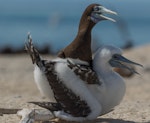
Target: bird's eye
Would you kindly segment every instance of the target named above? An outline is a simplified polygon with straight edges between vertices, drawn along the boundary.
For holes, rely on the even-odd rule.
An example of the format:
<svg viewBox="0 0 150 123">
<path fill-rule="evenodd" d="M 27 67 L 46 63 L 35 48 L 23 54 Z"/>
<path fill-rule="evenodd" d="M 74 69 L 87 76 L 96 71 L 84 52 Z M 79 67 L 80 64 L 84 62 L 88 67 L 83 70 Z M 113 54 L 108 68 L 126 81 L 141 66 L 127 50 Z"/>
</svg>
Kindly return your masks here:
<svg viewBox="0 0 150 123">
<path fill-rule="evenodd" d="M 94 6 L 94 11 L 99 11 L 100 9 L 97 5 L 95 8 Z"/>
<path fill-rule="evenodd" d="M 117 53 L 116 55 L 115 53 L 113 56 L 114 59 L 117 59 L 118 57 Z"/>
</svg>

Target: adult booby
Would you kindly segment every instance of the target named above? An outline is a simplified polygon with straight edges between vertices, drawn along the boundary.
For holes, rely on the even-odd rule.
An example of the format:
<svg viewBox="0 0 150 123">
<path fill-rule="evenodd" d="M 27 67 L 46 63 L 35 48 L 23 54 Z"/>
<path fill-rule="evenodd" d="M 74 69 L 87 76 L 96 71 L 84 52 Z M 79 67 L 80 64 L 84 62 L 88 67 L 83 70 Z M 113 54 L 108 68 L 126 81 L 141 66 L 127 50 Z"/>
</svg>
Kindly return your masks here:
<svg viewBox="0 0 150 123">
<path fill-rule="evenodd" d="M 56 59 L 51 61 L 43 60 L 40 57 L 38 51 L 34 47 L 32 43 L 31 37 L 29 35 L 29 41 L 26 45 L 27 50 L 31 56 L 33 63 L 37 65 L 41 69 L 45 75 L 48 83 L 49 89 L 51 86 L 56 102 L 49 102 L 45 103 L 35 102 L 31 102 L 42 107 L 48 109 L 53 112 L 54 116 L 61 119 L 71 121 L 78 121 L 91 120 L 95 119 L 99 116 L 109 112 L 117 105 L 120 103 L 125 93 L 125 85 L 124 81 L 120 75 L 113 71 L 112 67 L 126 68 L 135 73 L 137 72 L 122 64 L 125 63 L 143 66 L 139 64 L 131 61 L 121 56 L 122 53 L 120 49 L 112 46 L 105 46 L 99 49 L 95 54 L 93 60 L 93 71 L 87 66 L 82 64 L 83 61 L 77 64 L 73 64 L 72 59 Z M 90 84 L 85 80 L 92 81 L 97 81 L 97 84 Z M 90 79 L 86 79 L 90 76 L 96 80 Z M 81 72 L 83 77 L 80 76 Z"/>
<path fill-rule="evenodd" d="M 115 22 L 115 20 L 111 18 L 107 17 L 106 18 L 106 14 L 112 14 L 117 15 L 117 13 L 113 11 L 107 9 L 101 5 L 99 4 L 90 4 L 85 10 L 82 15 L 82 16 L 80 20 L 79 27 L 77 35 L 73 41 L 65 48 L 58 54 L 58 57 L 63 58 L 70 58 L 82 60 L 90 63 L 92 60 L 91 42 L 91 33 L 94 26 L 99 22 L 103 20 L 109 20 Z"/>
</svg>

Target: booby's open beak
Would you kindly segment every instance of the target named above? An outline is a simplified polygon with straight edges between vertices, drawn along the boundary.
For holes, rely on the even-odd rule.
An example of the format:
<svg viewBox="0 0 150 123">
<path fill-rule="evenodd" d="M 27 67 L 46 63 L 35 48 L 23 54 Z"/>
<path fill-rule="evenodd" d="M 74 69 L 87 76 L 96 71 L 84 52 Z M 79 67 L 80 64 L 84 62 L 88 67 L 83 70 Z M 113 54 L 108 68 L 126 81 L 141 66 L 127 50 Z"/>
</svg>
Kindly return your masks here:
<svg viewBox="0 0 150 123">
<path fill-rule="evenodd" d="M 102 7 L 101 8 L 101 12 L 102 14 L 100 16 L 105 19 L 108 20 L 115 22 L 117 21 L 109 17 L 102 15 L 105 14 L 112 14 L 117 15 L 117 13 L 106 8 Z"/>
<path fill-rule="evenodd" d="M 131 68 L 128 66 L 126 65 L 129 64 L 138 65 L 138 66 L 143 67 L 142 65 L 135 62 L 131 61 L 124 57 L 118 54 L 115 54 L 109 62 L 110 63 L 112 67 L 124 68 L 129 70 L 134 73 L 138 74 L 140 73 L 136 72 L 133 68 Z M 127 63 L 127 64 L 123 64 L 126 63 Z"/>
<path fill-rule="evenodd" d="M 100 21 L 101 20 L 109 20 L 115 22 L 117 21 L 111 18 L 106 16 L 105 14 L 110 14 L 117 15 L 117 13 L 102 6 L 95 6 L 94 10 L 91 15 L 92 20 L 96 23 Z"/>
</svg>

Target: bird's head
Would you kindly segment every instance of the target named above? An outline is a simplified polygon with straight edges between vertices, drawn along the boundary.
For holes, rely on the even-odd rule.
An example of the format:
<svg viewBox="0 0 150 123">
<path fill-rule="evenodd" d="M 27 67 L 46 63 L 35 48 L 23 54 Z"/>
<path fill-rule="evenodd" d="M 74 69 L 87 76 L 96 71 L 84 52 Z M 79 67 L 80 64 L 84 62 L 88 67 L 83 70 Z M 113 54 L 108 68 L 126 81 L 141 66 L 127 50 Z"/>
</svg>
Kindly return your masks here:
<svg viewBox="0 0 150 123">
<path fill-rule="evenodd" d="M 133 65 L 137 65 L 143 67 L 142 65 L 132 61 L 128 59 L 123 56 L 122 55 L 122 50 L 119 48 L 113 46 L 107 45 L 109 46 L 105 46 L 101 48 L 96 52 L 95 57 L 97 60 L 95 61 L 98 61 L 97 63 L 98 65 L 98 62 L 99 62 L 103 63 L 104 67 L 106 65 L 110 67 L 120 68 L 124 68 L 129 70 L 130 71 L 134 73 L 135 73 L 139 74 L 131 67 L 131 63 Z"/>
<path fill-rule="evenodd" d="M 99 4 L 90 4 L 85 10 L 82 15 L 79 26 L 79 30 L 81 34 L 82 30 L 84 32 L 88 30 L 91 30 L 94 25 L 103 20 L 109 20 L 115 22 L 116 22 L 115 20 L 111 18 L 106 16 L 106 14 L 112 14 L 117 15 L 117 13 L 106 8 Z"/>
<path fill-rule="evenodd" d="M 111 18 L 106 16 L 106 14 L 112 14 L 117 15 L 117 13 L 106 8 L 99 4 L 92 4 L 88 6 L 84 12 L 83 15 L 85 19 L 88 19 L 95 23 L 97 23 L 102 20 L 109 20 L 115 22 L 115 20 Z"/>
</svg>

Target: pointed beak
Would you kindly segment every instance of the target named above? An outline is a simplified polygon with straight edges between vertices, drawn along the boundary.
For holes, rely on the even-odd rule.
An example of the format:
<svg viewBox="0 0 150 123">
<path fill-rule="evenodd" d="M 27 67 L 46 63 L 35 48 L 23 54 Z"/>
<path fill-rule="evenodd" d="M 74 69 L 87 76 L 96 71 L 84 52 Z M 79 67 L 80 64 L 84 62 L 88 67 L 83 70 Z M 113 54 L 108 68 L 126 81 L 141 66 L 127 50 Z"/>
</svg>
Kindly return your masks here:
<svg viewBox="0 0 150 123">
<path fill-rule="evenodd" d="M 104 15 L 105 14 L 117 15 L 117 13 L 113 11 L 101 6 L 101 10 L 100 10 L 102 14 L 100 15 L 103 19 L 113 21 L 111 22 L 115 22 L 117 21 L 113 19 Z"/>
<path fill-rule="evenodd" d="M 101 12 L 105 14 L 110 14 L 119 15 L 117 13 L 104 7 L 101 7 Z"/>
<path fill-rule="evenodd" d="M 136 65 L 141 66 L 139 67 L 143 67 L 143 65 L 139 64 L 128 59 L 118 54 L 115 54 L 114 56 L 109 62 L 112 67 L 124 68 L 129 70 L 134 73 L 139 74 L 139 73 L 135 71 L 135 70 L 127 65 L 128 64 Z M 123 63 L 128 63 L 126 64 Z"/>
</svg>

